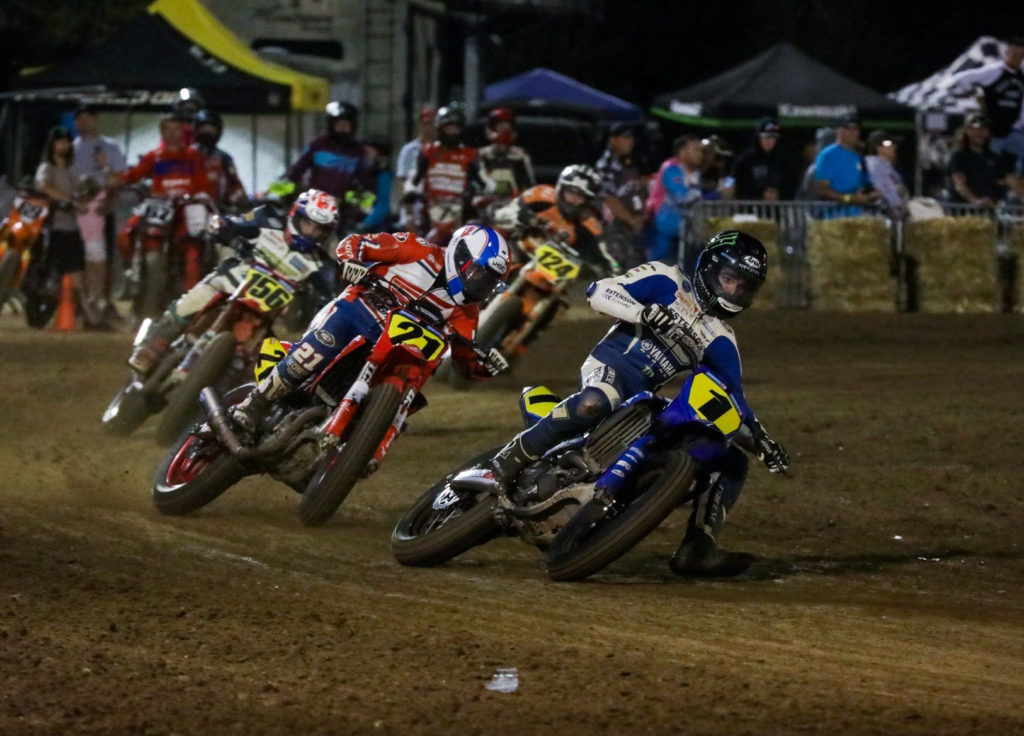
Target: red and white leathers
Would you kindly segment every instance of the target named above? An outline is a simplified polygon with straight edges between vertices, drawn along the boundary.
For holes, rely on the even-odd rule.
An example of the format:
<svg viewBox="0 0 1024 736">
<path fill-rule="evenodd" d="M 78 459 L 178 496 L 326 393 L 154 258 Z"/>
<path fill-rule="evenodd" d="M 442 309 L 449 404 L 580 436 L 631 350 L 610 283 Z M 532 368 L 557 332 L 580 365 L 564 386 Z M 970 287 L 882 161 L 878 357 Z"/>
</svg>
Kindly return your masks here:
<svg viewBox="0 0 1024 736">
<path fill-rule="evenodd" d="M 146 178 L 152 180 L 151 193 L 155 196 L 175 198 L 185 195 L 200 195 L 209 196 L 210 184 L 199 151 L 193 148 L 178 148 L 172 149 L 161 146 L 141 156 L 137 164 L 121 173 L 117 180 L 122 183 L 134 183 Z M 179 210 L 176 215 L 173 227 L 174 236 L 184 249 L 185 263 L 185 288 L 192 288 L 201 278 L 201 261 L 202 243 L 188 235 L 185 219 Z M 135 215 L 127 221 L 118 238 L 118 247 L 126 264 L 131 258 L 131 234 L 139 224 L 139 218 Z M 146 241 L 147 251 L 160 249 L 160 241 Z"/>
<path fill-rule="evenodd" d="M 414 175 L 405 184 L 405 192 L 421 192 L 426 201 L 433 231 L 429 237 L 432 242 L 445 246 L 452 233 L 464 222 L 464 206 L 473 192 L 482 192 L 488 188 L 487 183 L 481 176 L 477 149 L 461 144 L 453 148 L 436 141 L 422 146 Z"/>
<path fill-rule="evenodd" d="M 478 323 L 479 311 L 477 304 L 458 305 L 447 289 L 443 249 L 414 234 L 401 233 L 353 234 L 343 239 L 336 248 L 339 262 L 354 260 L 370 267 L 370 271 L 385 281 L 395 301 L 390 305 L 364 286 L 354 285 L 347 287 L 336 302 L 324 309 L 311 326 L 310 331 L 327 322 L 338 302 L 357 303 L 366 310 L 381 329 L 389 310 L 396 305 L 405 305 L 414 300 L 420 300 L 438 309 L 454 332 L 469 340 L 474 338 Z M 489 376 L 470 347 L 452 343 L 452 358 L 473 376 Z"/>
</svg>

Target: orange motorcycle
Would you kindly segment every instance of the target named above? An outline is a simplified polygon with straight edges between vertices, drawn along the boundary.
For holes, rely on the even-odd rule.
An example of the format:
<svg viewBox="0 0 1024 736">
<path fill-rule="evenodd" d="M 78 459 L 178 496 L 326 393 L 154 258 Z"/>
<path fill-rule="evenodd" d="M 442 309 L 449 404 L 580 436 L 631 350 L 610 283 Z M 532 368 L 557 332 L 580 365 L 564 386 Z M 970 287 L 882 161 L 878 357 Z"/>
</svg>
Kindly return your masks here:
<svg viewBox="0 0 1024 736">
<path fill-rule="evenodd" d="M 50 205 L 48 197 L 31 186 L 27 185 L 20 188 L 12 203 L 10 212 L 0 225 L 0 310 L 13 297 L 26 270 L 34 246 L 40 243 L 44 225 L 49 215 Z"/>
</svg>

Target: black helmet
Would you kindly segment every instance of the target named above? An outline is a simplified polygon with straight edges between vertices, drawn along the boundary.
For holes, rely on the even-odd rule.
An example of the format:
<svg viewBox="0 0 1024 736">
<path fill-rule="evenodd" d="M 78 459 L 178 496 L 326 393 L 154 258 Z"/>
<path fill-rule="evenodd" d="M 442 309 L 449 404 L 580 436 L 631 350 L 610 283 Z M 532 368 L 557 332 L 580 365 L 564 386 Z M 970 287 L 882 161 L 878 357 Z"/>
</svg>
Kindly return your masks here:
<svg viewBox="0 0 1024 736">
<path fill-rule="evenodd" d="M 207 109 L 201 109 L 195 116 L 193 122 L 196 140 L 202 145 L 215 146 L 221 137 L 223 130 L 223 122 L 221 117 L 217 112 Z M 215 127 L 217 131 L 214 137 L 207 139 L 199 133 L 199 128 L 204 125 L 209 125 Z"/>
<path fill-rule="evenodd" d="M 693 281 L 696 297 L 706 312 L 727 320 L 750 306 L 756 293 L 765 280 L 767 272 L 767 251 L 759 240 L 738 230 L 729 230 L 720 233 L 710 240 L 697 257 Z"/>
<path fill-rule="evenodd" d="M 577 221 L 587 209 L 595 206 L 602 187 L 602 180 L 595 170 L 587 165 L 576 164 L 565 167 L 560 173 L 556 183 L 556 194 L 557 206 L 562 216 L 571 221 Z M 571 203 L 565 200 L 565 196 L 569 191 L 581 195 L 585 200 L 581 203 Z"/>
<path fill-rule="evenodd" d="M 355 105 L 345 101 L 332 101 L 325 107 L 325 112 L 328 135 L 332 138 L 343 144 L 351 142 L 358 127 L 359 111 Z M 334 123 L 339 120 L 346 120 L 351 123 L 351 133 L 334 133 Z"/>
<path fill-rule="evenodd" d="M 441 144 L 447 147 L 457 147 L 461 141 L 462 130 L 455 134 L 446 133 L 443 129 L 446 125 L 457 125 L 464 130 L 466 123 L 466 118 L 464 108 L 460 103 L 452 102 L 438 110 L 435 122 L 438 132 L 438 138 Z"/>
<path fill-rule="evenodd" d="M 191 121 L 199 111 L 205 108 L 206 104 L 203 98 L 197 89 L 189 87 L 180 89 L 177 99 L 171 104 L 171 113 L 182 120 Z"/>
</svg>

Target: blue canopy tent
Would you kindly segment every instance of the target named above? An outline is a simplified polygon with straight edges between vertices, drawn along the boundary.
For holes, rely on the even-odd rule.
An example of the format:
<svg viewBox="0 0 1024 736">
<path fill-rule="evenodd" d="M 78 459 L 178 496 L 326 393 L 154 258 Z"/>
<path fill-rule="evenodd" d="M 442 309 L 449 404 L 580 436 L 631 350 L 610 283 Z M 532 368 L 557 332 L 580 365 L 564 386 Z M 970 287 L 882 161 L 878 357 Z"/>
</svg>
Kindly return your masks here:
<svg viewBox="0 0 1024 736">
<path fill-rule="evenodd" d="M 483 102 L 485 108 L 507 107 L 517 111 L 544 114 L 558 113 L 579 115 L 590 119 L 638 122 L 643 120 L 642 110 L 637 106 L 549 69 L 539 68 L 489 85 L 484 90 Z"/>
</svg>

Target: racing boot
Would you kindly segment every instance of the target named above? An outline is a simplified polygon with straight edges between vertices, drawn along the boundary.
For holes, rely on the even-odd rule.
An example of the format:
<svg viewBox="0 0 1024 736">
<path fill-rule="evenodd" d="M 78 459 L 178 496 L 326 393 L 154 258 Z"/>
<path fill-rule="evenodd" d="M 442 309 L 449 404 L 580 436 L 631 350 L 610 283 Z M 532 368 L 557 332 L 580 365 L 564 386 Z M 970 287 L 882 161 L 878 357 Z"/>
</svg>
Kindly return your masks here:
<svg viewBox="0 0 1024 736">
<path fill-rule="evenodd" d="M 233 422 L 246 433 L 250 435 L 256 435 L 263 420 L 268 414 L 273 402 L 262 393 L 259 388 L 255 388 L 242 402 L 231 408 L 230 415 Z"/>
<path fill-rule="evenodd" d="M 132 353 L 128 359 L 128 366 L 145 377 L 153 368 L 166 354 L 172 342 L 182 333 L 183 328 L 169 310 L 151 324 L 144 336 L 137 340 Z"/>
<path fill-rule="evenodd" d="M 492 458 L 487 462 L 487 466 L 492 470 L 499 492 L 505 494 L 513 487 L 516 479 L 525 466 L 538 458 L 530 455 L 523 447 L 520 434 L 515 437 Z"/>
<path fill-rule="evenodd" d="M 716 540 L 723 528 L 726 514 L 725 496 L 726 486 L 723 478 L 715 473 L 707 488 L 696 500 L 683 541 L 669 562 L 670 570 L 682 576 L 721 578 L 737 576 L 747 571 L 756 558 L 748 553 L 727 552 L 718 547 Z"/>
</svg>

